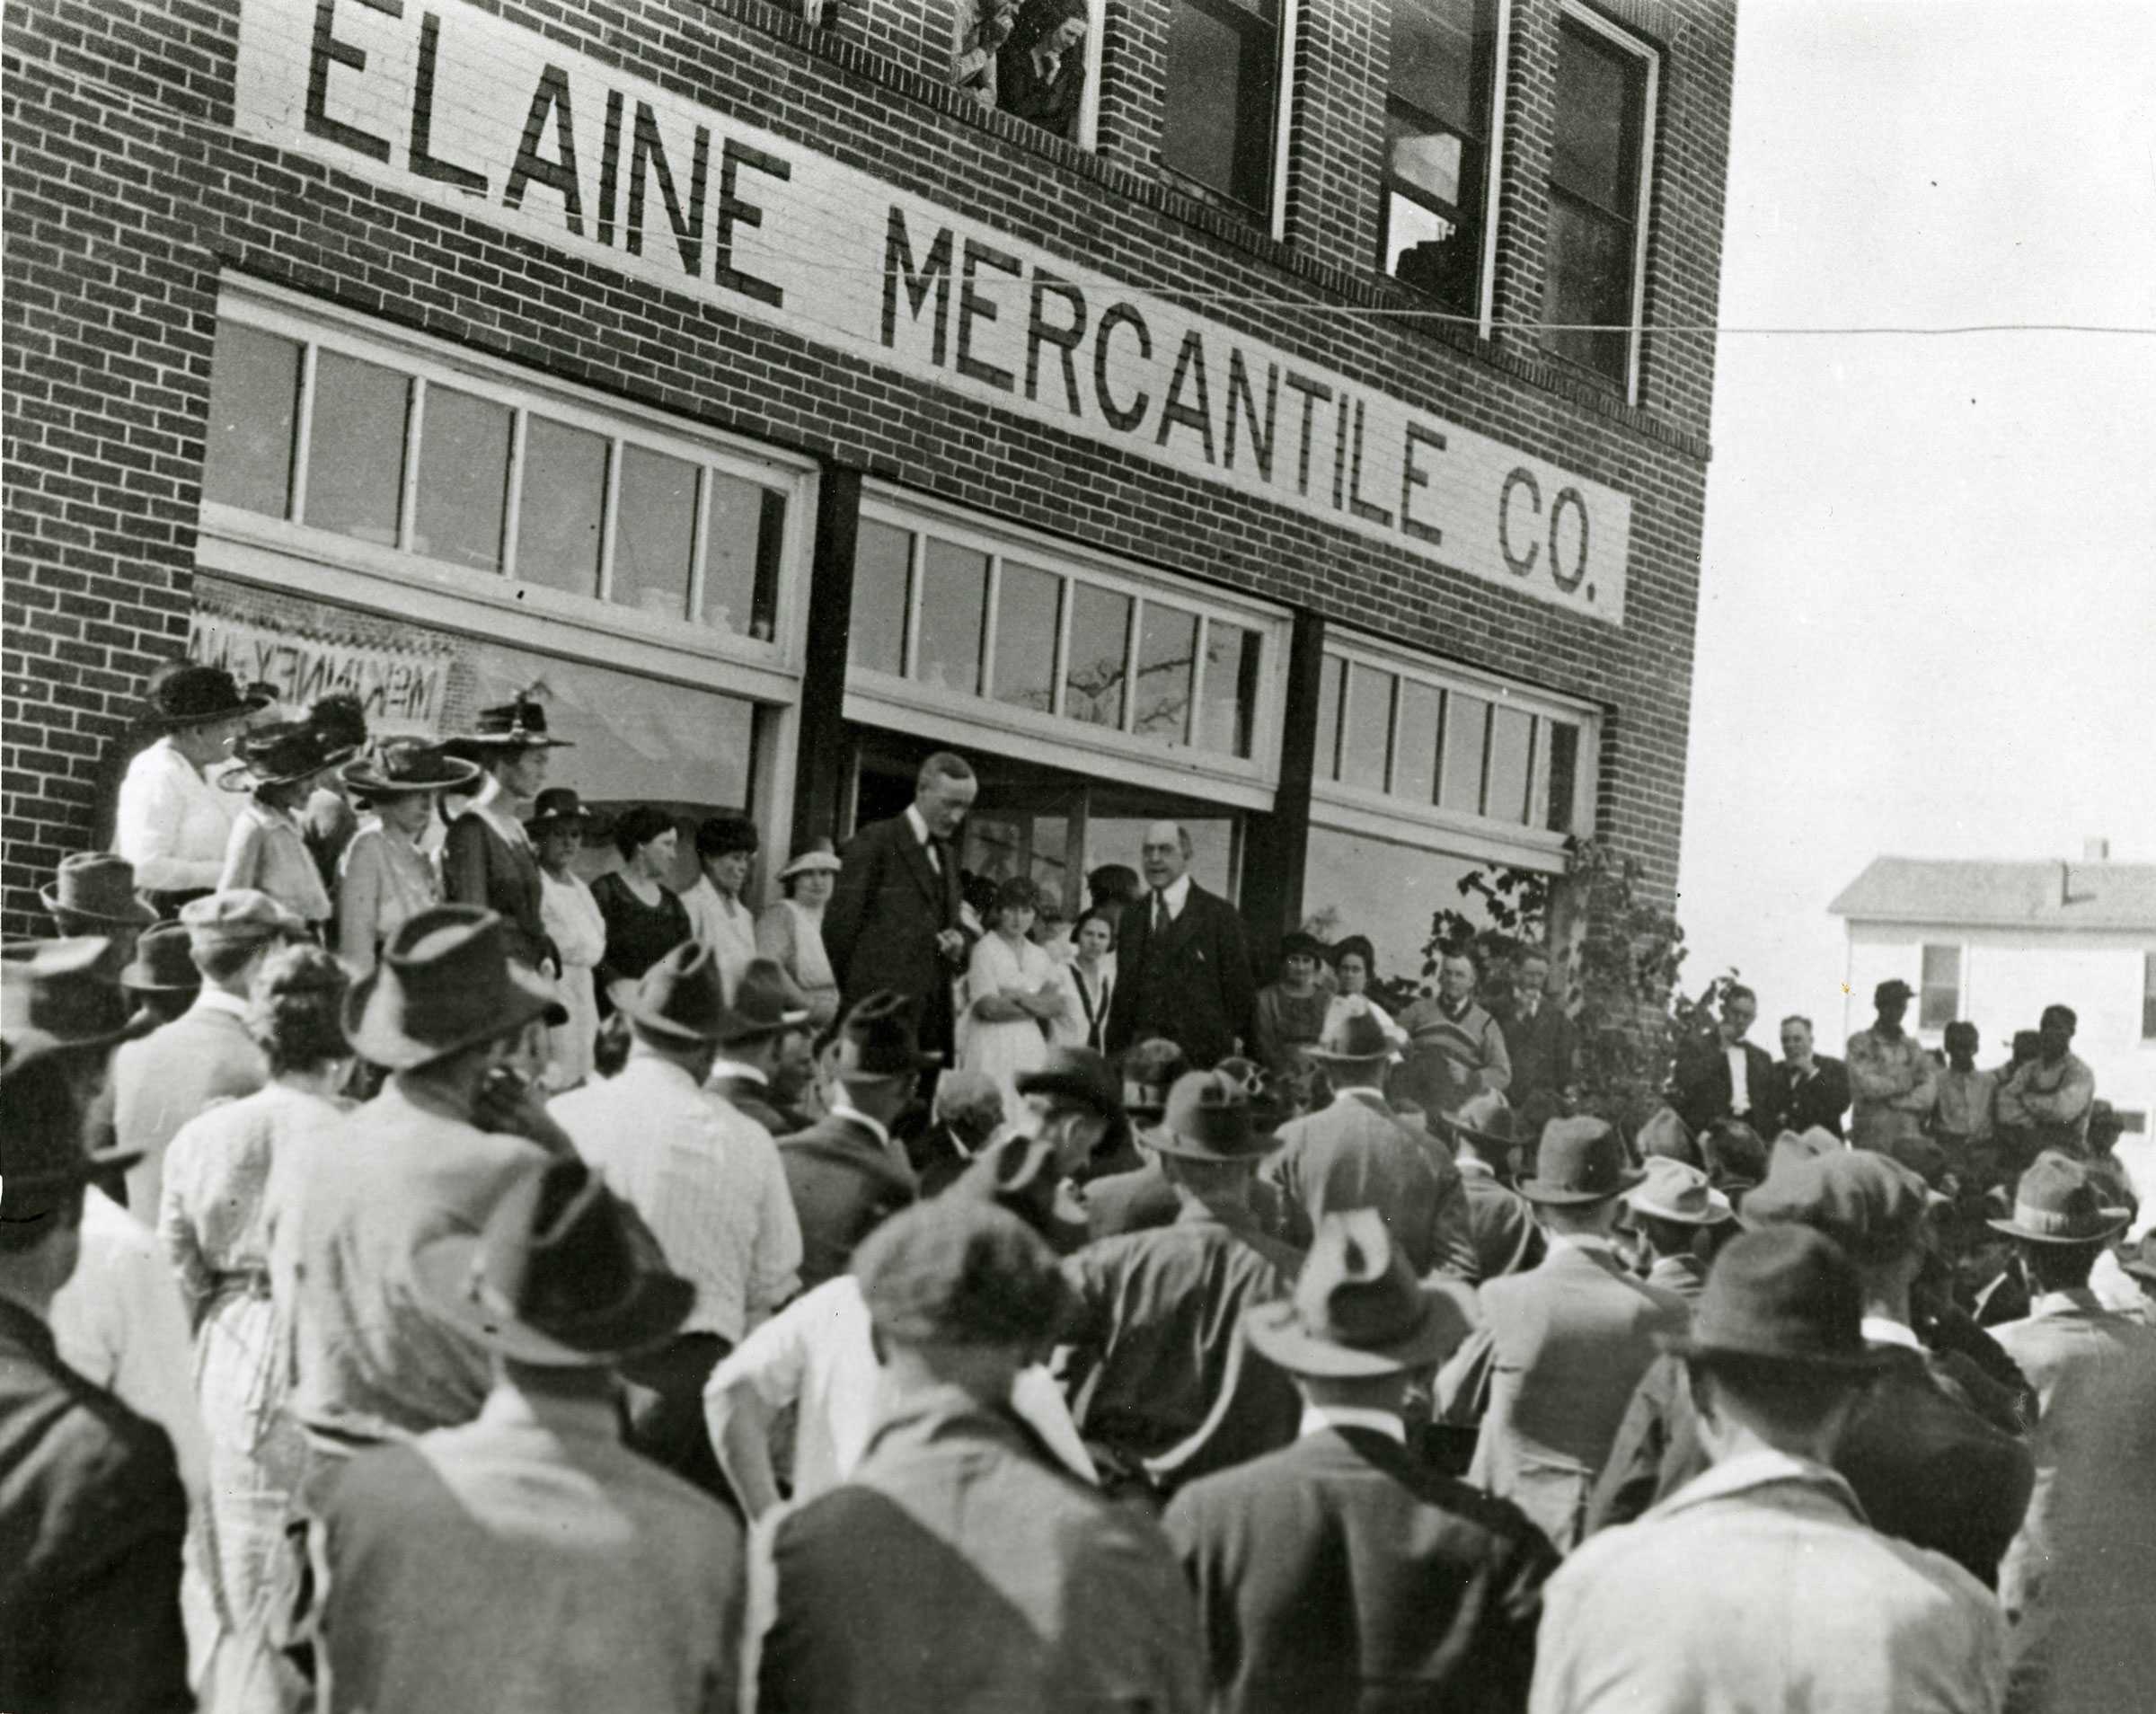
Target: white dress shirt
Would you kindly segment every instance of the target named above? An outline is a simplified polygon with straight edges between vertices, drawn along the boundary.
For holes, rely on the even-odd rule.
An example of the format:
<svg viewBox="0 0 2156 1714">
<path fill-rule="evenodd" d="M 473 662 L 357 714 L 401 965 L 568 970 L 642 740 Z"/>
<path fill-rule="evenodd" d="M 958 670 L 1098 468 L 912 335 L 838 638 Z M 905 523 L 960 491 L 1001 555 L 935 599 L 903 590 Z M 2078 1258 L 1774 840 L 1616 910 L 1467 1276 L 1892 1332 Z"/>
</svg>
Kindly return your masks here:
<svg viewBox="0 0 2156 1714">
<path fill-rule="evenodd" d="M 932 835 L 916 805 L 909 804 L 903 814 L 916 840 L 923 848 L 932 867 L 940 876 L 942 872 L 942 864 L 940 853 Z"/>
<path fill-rule="evenodd" d="M 1745 1117 L 1752 1111 L 1753 1099 L 1748 1082 L 1748 1060 L 1742 1043 L 1725 1045 L 1725 1054 L 1731 1086 L 1731 1112 L 1733 1117 Z"/>
<path fill-rule="evenodd" d="M 853 1275 L 836 1276 L 796 1300 L 755 1331 L 717 1366 L 704 1390 L 707 1401 L 737 1388 L 747 1388 L 771 1410 L 798 1406 L 792 1462 L 792 1500 L 798 1505 L 845 1480 L 862 1457 L 883 1404 L 882 1373 L 874 1357 L 869 1313 Z M 1012 1408 L 1073 1472 L 1089 1482 L 1097 1480 L 1094 1467 L 1073 1424 L 1060 1391 L 1044 1366 L 1035 1365 L 1021 1372 L 1013 1383 Z M 716 1446 L 719 1422 L 706 1410 Z"/>
<path fill-rule="evenodd" d="M 647 1223 L 672 1268 L 697 1286 L 696 1303 L 682 1330 L 714 1333 L 734 1344 L 796 1289 L 802 1250 L 800 1232 L 774 1144 L 764 1128 L 701 1089 L 684 1068 L 650 1054 L 635 1051 L 619 1076 L 558 1096 L 548 1108 L 583 1158 Z"/>
<path fill-rule="evenodd" d="M 1179 920 L 1187 903 L 1192 883 L 1190 876 L 1187 872 L 1164 888 L 1153 890 L 1144 902 L 1149 922 L 1154 921 L 1160 909 L 1164 908 L 1169 922 Z"/>
<path fill-rule="evenodd" d="M 146 891 L 213 890 L 218 884 L 236 815 L 247 800 L 243 793 L 224 791 L 197 771 L 166 737 L 137 755 L 129 764 L 119 794 L 114 850 L 135 866 L 137 886 Z"/>
<path fill-rule="evenodd" d="M 1386 1410 L 1335 1404 L 1320 1404 L 1305 1401 L 1298 1429 L 1301 1437 L 1333 1430 L 1356 1428 L 1379 1434 L 1400 1444 L 1406 1444 L 1405 1422 L 1397 1413 Z"/>
</svg>

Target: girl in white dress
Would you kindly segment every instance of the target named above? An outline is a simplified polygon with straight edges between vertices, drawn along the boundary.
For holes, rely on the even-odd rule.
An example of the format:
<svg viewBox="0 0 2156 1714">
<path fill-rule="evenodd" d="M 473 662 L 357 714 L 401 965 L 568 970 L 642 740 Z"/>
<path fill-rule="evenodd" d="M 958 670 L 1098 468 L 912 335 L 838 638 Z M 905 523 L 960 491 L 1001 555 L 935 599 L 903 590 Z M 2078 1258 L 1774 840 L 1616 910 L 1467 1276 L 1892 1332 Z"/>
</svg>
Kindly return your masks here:
<svg viewBox="0 0 2156 1714">
<path fill-rule="evenodd" d="M 1017 876 L 999 884 L 986 932 L 974 948 L 968 979 L 971 1025 L 963 1053 L 961 1065 L 993 1079 L 1003 1094 L 1007 1114 L 1021 1110 L 1016 1078 L 1044 1065 L 1048 1048 L 1044 1029 L 1063 1012 L 1065 1003 L 1051 957 L 1027 938 L 1038 908 L 1038 891 L 1031 880 Z"/>
<path fill-rule="evenodd" d="M 1094 907 L 1082 914 L 1074 926 L 1070 959 L 1056 964 L 1056 975 L 1065 1002 L 1064 1011 L 1051 1024 L 1052 1039 L 1057 1044 L 1104 1050 L 1107 1017 L 1116 974 L 1113 923 L 1106 913 Z"/>
<path fill-rule="evenodd" d="M 556 994 L 569 1014 L 568 1021 L 549 1030 L 549 1061 L 541 1081 L 549 1091 L 562 1091 L 587 1081 L 594 1073 L 594 1050 L 599 1025 L 594 971 L 606 951 L 606 925 L 592 890 L 571 867 L 590 818 L 573 789 L 553 787 L 537 794 L 534 816 L 524 824 L 537 855 L 542 883 L 541 921 L 560 956 L 561 968 L 556 982 Z"/>
<path fill-rule="evenodd" d="M 1367 991 L 1375 976 L 1374 948 L 1366 937 L 1357 934 L 1343 938 L 1331 950 L 1339 987 L 1329 1006 L 1321 1038 L 1324 1041 L 1335 1040 L 1350 1013 L 1365 1009 L 1374 1018 L 1396 1050 L 1404 1049 L 1409 1040 L 1408 1033 Z"/>
</svg>

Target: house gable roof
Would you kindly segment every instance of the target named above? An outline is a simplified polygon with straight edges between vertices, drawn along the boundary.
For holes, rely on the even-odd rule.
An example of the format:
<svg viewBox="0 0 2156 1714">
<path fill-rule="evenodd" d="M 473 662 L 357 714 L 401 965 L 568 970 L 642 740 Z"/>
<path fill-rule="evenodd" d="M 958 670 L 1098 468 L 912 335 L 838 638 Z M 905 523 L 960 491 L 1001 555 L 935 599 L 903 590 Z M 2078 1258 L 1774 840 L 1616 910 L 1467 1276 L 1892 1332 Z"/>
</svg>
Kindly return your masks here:
<svg viewBox="0 0 2156 1714">
<path fill-rule="evenodd" d="M 1830 913 L 1853 921 L 2031 928 L 2047 931 L 2143 931 L 2156 935 L 2156 864 L 1935 860 L 1879 856 L 1831 903 Z"/>
</svg>

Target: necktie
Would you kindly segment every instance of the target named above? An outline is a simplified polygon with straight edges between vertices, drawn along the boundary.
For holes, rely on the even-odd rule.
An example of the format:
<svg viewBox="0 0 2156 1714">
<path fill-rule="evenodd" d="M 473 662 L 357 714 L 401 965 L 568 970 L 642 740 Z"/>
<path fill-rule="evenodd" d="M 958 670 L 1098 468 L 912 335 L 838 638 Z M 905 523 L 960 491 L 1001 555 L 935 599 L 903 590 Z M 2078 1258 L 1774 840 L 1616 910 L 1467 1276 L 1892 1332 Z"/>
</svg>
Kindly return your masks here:
<svg viewBox="0 0 2156 1714">
<path fill-rule="evenodd" d="M 1163 888 L 1154 888 L 1153 906 L 1151 932 L 1154 938 L 1164 934 L 1169 925 L 1170 918 Z"/>
</svg>

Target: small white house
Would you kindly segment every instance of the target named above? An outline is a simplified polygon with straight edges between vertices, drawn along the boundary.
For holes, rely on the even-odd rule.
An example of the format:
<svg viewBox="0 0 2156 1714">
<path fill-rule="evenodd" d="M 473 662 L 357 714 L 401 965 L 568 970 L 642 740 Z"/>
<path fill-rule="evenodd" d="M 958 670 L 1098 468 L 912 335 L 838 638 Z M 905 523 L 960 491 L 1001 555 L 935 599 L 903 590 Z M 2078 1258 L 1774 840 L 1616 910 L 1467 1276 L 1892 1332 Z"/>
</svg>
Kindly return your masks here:
<svg viewBox="0 0 2156 1714">
<path fill-rule="evenodd" d="M 1877 858 L 1830 905 L 1846 930 L 1845 1035 L 1869 1023 L 1875 985 L 1898 976 L 1919 993 L 1910 1021 L 1927 1046 L 1940 1047 L 1946 1023 L 1964 1019 L 1979 1026 L 1981 1066 L 2004 1062 L 2016 1030 L 2035 1029 L 2044 1006 L 2056 1002 L 2073 1007 L 2080 1020 L 2073 1050 L 2094 1069 L 2099 1097 L 2111 1102 L 2144 1152 L 2156 1105 L 2156 864 L 2111 862 L 2106 842 L 2091 841 L 2082 861 L 2005 861 Z"/>
</svg>

